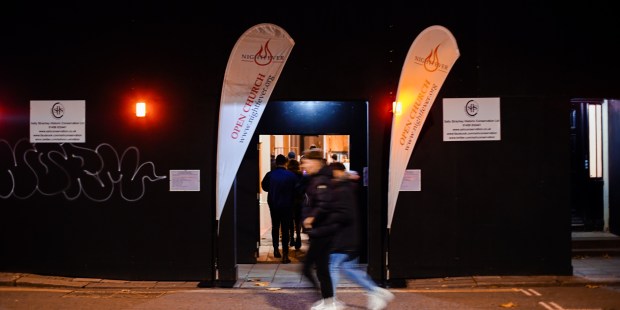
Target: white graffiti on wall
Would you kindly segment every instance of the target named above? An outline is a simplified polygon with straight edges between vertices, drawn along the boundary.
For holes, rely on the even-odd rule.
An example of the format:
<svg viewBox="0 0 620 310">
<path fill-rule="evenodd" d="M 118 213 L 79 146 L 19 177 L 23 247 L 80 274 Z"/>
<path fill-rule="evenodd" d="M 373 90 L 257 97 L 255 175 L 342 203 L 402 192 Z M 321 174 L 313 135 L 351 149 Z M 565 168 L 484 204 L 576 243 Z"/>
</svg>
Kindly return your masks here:
<svg viewBox="0 0 620 310">
<path fill-rule="evenodd" d="M 154 182 L 166 179 L 166 176 L 157 176 L 154 162 L 140 163 L 140 154 L 138 148 L 133 146 L 129 147 L 123 151 L 120 157 L 114 147 L 107 143 L 102 143 L 93 149 L 77 146 L 71 143 L 57 143 L 32 144 L 25 138 L 20 140 L 12 147 L 6 140 L 0 139 L 0 198 L 5 199 L 12 197 L 19 199 L 27 199 L 38 193 L 47 196 L 62 195 L 69 200 L 74 200 L 82 196 L 94 201 L 99 202 L 108 201 L 117 190 L 123 200 L 132 202 L 139 200 L 144 196 L 146 189 L 146 181 Z"/>
</svg>

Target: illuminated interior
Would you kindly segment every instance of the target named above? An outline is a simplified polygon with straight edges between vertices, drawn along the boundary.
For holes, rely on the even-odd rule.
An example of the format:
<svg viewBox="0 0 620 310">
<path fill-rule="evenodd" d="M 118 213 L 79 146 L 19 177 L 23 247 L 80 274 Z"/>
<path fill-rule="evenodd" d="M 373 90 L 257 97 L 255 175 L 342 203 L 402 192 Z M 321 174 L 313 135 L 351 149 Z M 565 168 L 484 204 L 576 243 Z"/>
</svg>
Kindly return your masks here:
<svg viewBox="0 0 620 310">
<path fill-rule="evenodd" d="M 271 159 L 280 154 L 286 156 L 291 151 L 295 152 L 297 161 L 299 160 L 303 152 L 308 149 L 313 145 L 323 150 L 324 157 L 329 164 L 334 160 L 332 156 L 344 164 L 348 170 L 350 166 L 349 142 L 350 138 L 349 135 L 259 135 L 259 184 L 263 177 L 271 168 Z M 260 189 L 260 230 L 261 236 L 271 228 L 271 222 L 267 200 L 267 193 Z"/>
</svg>

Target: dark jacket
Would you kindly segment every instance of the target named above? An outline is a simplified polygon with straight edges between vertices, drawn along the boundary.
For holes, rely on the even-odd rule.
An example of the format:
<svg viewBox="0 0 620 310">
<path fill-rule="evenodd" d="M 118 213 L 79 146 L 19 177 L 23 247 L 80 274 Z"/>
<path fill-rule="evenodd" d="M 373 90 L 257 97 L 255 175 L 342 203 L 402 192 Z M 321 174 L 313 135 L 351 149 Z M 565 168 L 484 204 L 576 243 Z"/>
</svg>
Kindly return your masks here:
<svg viewBox="0 0 620 310">
<path fill-rule="evenodd" d="M 356 195 L 357 185 L 354 181 L 346 180 L 332 180 L 330 193 L 331 197 L 331 201 L 329 209 L 323 209 L 324 213 L 323 225 L 317 228 L 312 230 L 312 234 L 316 237 L 329 236 L 333 236 L 332 243 L 332 252 L 347 253 L 353 256 L 357 256 L 360 246 L 360 213 Z"/>
<path fill-rule="evenodd" d="M 321 222 L 325 221 L 324 210 L 330 207 L 331 200 L 331 195 L 330 190 L 332 174 L 331 170 L 326 165 L 316 174 L 307 177 L 306 181 L 304 201 L 302 208 L 302 221 L 309 217 L 315 217 L 312 226 L 312 230 L 325 224 Z"/>
<path fill-rule="evenodd" d="M 361 220 L 359 206 L 357 200 L 357 185 L 356 181 L 345 180 L 343 181 L 334 181 L 333 196 L 334 201 L 333 205 L 336 212 L 336 217 L 334 220 L 338 226 L 333 241 L 333 252 L 348 253 L 358 255 L 360 249 L 361 227 Z"/>
<path fill-rule="evenodd" d="M 294 196 L 294 210 L 299 214 L 301 214 L 301 208 L 304 197 L 305 189 L 305 184 L 303 184 L 304 176 L 301 170 L 297 169 L 292 169 L 291 167 L 287 167 L 287 170 L 291 171 L 297 177 L 297 181 L 295 185 Z M 294 160 L 293 158 L 289 163 Z"/>
<path fill-rule="evenodd" d="M 268 192 L 267 201 L 270 209 L 276 209 L 280 210 L 284 209 L 288 209 L 292 210 L 293 206 L 295 191 L 295 185 L 297 184 L 298 178 L 295 174 L 287 170 L 283 167 L 279 166 L 267 173 L 261 182 L 261 186 L 263 190 Z"/>
</svg>

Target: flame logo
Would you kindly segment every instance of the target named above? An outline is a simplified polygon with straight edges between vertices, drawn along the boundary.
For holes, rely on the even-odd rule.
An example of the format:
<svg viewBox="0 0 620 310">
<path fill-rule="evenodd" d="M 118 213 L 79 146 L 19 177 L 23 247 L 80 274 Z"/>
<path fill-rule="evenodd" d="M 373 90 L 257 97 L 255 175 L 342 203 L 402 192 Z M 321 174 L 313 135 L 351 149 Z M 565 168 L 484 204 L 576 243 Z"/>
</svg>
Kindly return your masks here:
<svg viewBox="0 0 620 310">
<path fill-rule="evenodd" d="M 254 60 L 256 64 L 260 66 L 264 66 L 269 65 L 272 61 L 273 57 L 271 52 L 268 46 L 270 40 L 268 40 L 260 49 L 255 55 Z"/>
<path fill-rule="evenodd" d="M 427 71 L 432 72 L 436 71 L 439 67 L 438 51 L 439 45 L 437 45 L 429 54 L 424 60 L 424 67 Z"/>
</svg>

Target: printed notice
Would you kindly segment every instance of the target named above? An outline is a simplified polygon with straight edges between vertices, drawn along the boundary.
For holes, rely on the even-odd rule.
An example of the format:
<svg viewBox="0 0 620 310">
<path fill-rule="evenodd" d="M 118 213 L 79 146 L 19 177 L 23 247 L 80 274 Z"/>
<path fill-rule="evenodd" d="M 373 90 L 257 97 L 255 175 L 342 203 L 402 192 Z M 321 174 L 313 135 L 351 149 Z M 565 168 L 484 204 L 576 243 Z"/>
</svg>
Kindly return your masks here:
<svg viewBox="0 0 620 310">
<path fill-rule="evenodd" d="M 409 169 L 405 171 L 401 185 L 400 191 L 421 191 L 421 170 L 417 169 Z"/>
<path fill-rule="evenodd" d="M 170 191 L 200 191 L 200 170 L 170 170 Z"/>
<path fill-rule="evenodd" d="M 500 98 L 443 98 L 443 141 L 476 141 L 501 140 L 500 111 Z"/>
<path fill-rule="evenodd" d="M 85 142 L 85 100 L 34 100 L 30 102 L 30 143 L 81 143 Z"/>
</svg>

